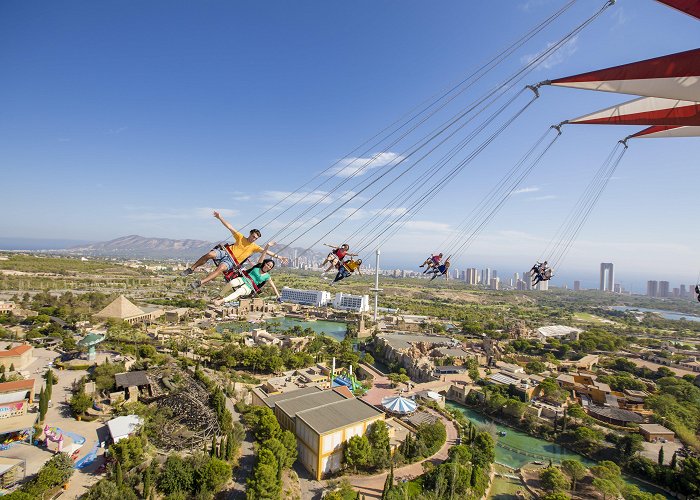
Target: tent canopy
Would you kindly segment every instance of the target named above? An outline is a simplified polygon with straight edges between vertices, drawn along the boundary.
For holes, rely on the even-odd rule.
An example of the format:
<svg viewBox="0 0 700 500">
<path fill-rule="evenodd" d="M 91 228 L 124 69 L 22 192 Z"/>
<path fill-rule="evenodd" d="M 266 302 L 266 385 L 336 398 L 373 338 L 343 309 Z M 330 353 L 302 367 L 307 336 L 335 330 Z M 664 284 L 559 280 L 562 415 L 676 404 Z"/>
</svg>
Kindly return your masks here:
<svg viewBox="0 0 700 500">
<path fill-rule="evenodd" d="M 589 72 L 550 81 L 550 85 L 620 93 L 631 94 L 650 97 L 657 97 L 700 102 L 700 48 L 687 51 Z"/>
<path fill-rule="evenodd" d="M 413 413 L 417 408 L 417 403 L 411 399 L 400 396 L 391 396 L 382 399 L 381 404 L 387 411 L 397 414 L 406 414 Z"/>
<path fill-rule="evenodd" d="M 569 121 L 569 123 L 582 124 L 642 125 L 700 126 L 700 103 L 696 102 L 650 97 L 643 97 L 588 114 Z"/>
<path fill-rule="evenodd" d="M 630 138 L 661 138 L 684 137 L 700 137 L 700 126 L 652 126 L 630 136 Z"/>
</svg>

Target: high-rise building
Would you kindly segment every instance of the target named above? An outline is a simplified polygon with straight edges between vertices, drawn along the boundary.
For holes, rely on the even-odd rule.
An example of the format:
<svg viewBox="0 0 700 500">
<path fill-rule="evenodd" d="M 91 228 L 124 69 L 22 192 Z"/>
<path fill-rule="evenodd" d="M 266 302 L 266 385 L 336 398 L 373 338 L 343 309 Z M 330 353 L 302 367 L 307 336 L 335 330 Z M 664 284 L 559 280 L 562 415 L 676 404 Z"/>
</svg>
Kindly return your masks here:
<svg viewBox="0 0 700 500">
<path fill-rule="evenodd" d="M 522 281 L 523 281 L 525 288 L 522 289 L 526 290 L 531 290 L 532 288 L 532 279 L 529 269 L 528 271 L 524 272 Z"/>
<path fill-rule="evenodd" d="M 673 296 L 675 297 L 679 297 L 681 296 L 680 292 L 680 288 L 676 287 L 674 287 L 673 290 Z"/>
<path fill-rule="evenodd" d="M 513 275 L 513 282 L 516 283 L 517 283 L 520 278 L 519 273 L 515 272 Z"/>
<path fill-rule="evenodd" d="M 477 285 L 478 283 L 478 278 L 479 278 L 477 269 L 474 268 L 470 268 L 466 270 L 466 277 L 465 281 L 470 285 Z"/>
<path fill-rule="evenodd" d="M 652 297 L 657 297 L 658 295 L 658 281 L 653 280 L 649 280 L 647 283 L 647 296 Z"/>
<path fill-rule="evenodd" d="M 659 281 L 658 290 L 658 297 L 669 297 L 669 291 L 670 285 L 668 281 Z"/>
<path fill-rule="evenodd" d="M 608 291 L 612 292 L 614 289 L 614 271 L 612 263 L 600 263 L 600 284 L 599 291 Z"/>
<path fill-rule="evenodd" d="M 548 290 L 549 281 L 547 279 L 546 281 L 542 281 L 537 284 L 534 288 L 534 289 L 542 291 L 544 291 Z"/>
<path fill-rule="evenodd" d="M 497 278 L 498 277 L 497 270 L 493 269 L 495 270 L 492 270 L 491 275 L 492 280 L 493 278 Z"/>
<path fill-rule="evenodd" d="M 491 270 L 490 268 L 486 268 L 482 270 L 481 282 L 486 286 L 490 285 L 491 275 Z"/>
<path fill-rule="evenodd" d="M 614 293 L 622 294 L 624 290 L 623 289 L 622 285 L 618 283 L 614 285 Z"/>
<path fill-rule="evenodd" d="M 580 291 L 581 287 L 581 282 L 577 280 L 575 282 L 574 280 L 573 289 L 575 291 Z"/>
<path fill-rule="evenodd" d="M 500 286 L 500 279 L 497 277 L 492 277 L 490 281 L 490 288 L 493 290 L 499 290 Z"/>
<path fill-rule="evenodd" d="M 680 296 L 682 297 L 686 297 L 687 295 L 686 285 L 681 284 L 680 287 Z"/>
</svg>

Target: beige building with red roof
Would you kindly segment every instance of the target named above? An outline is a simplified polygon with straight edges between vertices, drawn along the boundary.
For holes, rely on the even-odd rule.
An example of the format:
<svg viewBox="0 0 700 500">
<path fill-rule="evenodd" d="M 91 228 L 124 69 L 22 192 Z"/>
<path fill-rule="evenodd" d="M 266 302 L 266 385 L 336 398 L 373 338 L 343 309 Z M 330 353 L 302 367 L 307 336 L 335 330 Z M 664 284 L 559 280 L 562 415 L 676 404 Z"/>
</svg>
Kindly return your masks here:
<svg viewBox="0 0 700 500">
<path fill-rule="evenodd" d="M 23 369 L 34 361 L 33 352 L 33 347 L 27 344 L 24 344 L 13 347 L 8 350 L 0 350 L 0 365 L 4 365 L 7 370 L 13 365 L 15 370 L 21 370 Z"/>
</svg>

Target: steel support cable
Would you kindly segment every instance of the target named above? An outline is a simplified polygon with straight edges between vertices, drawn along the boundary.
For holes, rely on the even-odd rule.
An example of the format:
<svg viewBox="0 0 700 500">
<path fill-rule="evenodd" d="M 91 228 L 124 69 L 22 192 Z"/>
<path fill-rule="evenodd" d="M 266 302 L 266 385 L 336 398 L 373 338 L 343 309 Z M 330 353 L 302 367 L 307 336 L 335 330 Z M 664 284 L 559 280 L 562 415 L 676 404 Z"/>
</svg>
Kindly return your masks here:
<svg viewBox="0 0 700 500">
<path fill-rule="evenodd" d="M 339 223 L 334 225 L 328 232 L 317 241 L 304 250 L 305 252 L 318 243 L 370 202 L 380 194 L 394 182 L 407 173 L 418 164 L 423 159 L 430 155 L 436 149 L 442 145 L 461 129 L 466 123 L 452 132 L 433 147 L 412 165 L 398 174 L 393 181 L 389 182 L 379 191 L 372 196 L 347 216 Z M 388 169 L 360 191 L 356 192 L 352 197 L 346 200 L 338 207 L 333 210 L 341 209 L 377 182 L 392 172 L 400 163 L 400 162 Z M 521 91 L 505 104 L 489 119 L 489 123 L 496 117 L 522 93 Z M 284 248 L 286 248 L 295 242 L 311 230 L 318 226 L 323 220 L 317 222 L 309 229 L 287 244 Z M 431 140 L 438 137 L 448 129 L 446 128 L 438 132 Z M 527 107 L 530 103 L 529 102 L 523 110 Z"/>
<path fill-rule="evenodd" d="M 409 219 L 407 217 L 416 213 L 435 197 L 444 187 L 448 183 L 457 175 L 513 122 L 538 98 L 535 96 L 530 101 L 483 142 L 469 156 L 463 160 L 449 172 L 436 184 L 427 192 L 408 210 L 400 216 L 387 227 L 388 234 L 372 249 L 376 250 L 398 232 Z"/>
<path fill-rule="evenodd" d="M 345 179 L 330 192 L 325 193 L 319 200 L 317 200 L 309 207 L 284 226 L 273 235 L 272 239 L 282 239 L 285 237 L 289 237 L 291 235 L 285 235 L 284 232 L 295 224 L 309 213 L 309 212 L 329 198 L 331 194 L 341 186 L 348 182 L 375 160 L 380 155 L 387 150 L 378 153 L 361 167 L 354 172 L 350 177 Z M 560 47 L 562 43 L 564 43 L 582 29 L 597 16 L 601 13 L 599 12 L 578 27 L 564 38 L 563 41 L 550 47 L 545 51 L 529 63 L 534 66 Z M 491 95 L 489 92 L 486 97 L 481 100 L 476 102 L 470 109 L 473 109 Z M 339 198 L 342 198 L 352 193 L 351 189 Z M 506 83 L 492 91 L 493 92 L 500 90 L 503 86 L 507 85 L 508 81 Z M 553 18 L 559 17 L 557 16 L 561 14 L 561 11 L 553 16 Z M 298 226 L 295 230 L 301 230 L 304 226 Z M 486 74 L 482 74 L 477 79 L 477 80 L 481 78 Z M 521 43 L 523 43 L 532 37 L 529 37 Z M 400 139 L 402 139 L 408 134 L 404 134 Z M 424 118 L 419 125 L 425 121 Z M 515 78 L 520 73 L 516 73 Z M 443 104 L 440 109 L 444 108 Z M 439 126 L 435 131 L 440 129 Z M 567 5 L 566 9 L 571 5 Z M 415 125 L 411 131 L 415 129 Z M 525 69 L 528 68 L 526 64 Z M 393 146 L 393 143 L 389 148 Z M 312 216 L 311 220 L 314 220 Z"/>
<path fill-rule="evenodd" d="M 324 208 L 312 216 L 322 217 L 318 221 L 311 219 L 312 227 L 306 229 L 302 226 L 296 228 L 284 236 L 289 237 L 296 232 L 303 231 L 294 241 L 298 240 L 303 234 L 314 228 L 339 208 L 343 207 L 373 185 L 442 135 L 479 106 L 501 91 L 503 92 L 487 104 L 473 116 L 468 118 L 444 139 L 430 149 L 428 154 L 424 155 L 412 165 L 408 167 L 407 171 L 411 170 L 422 160 L 452 137 L 460 130 L 495 102 L 509 89 L 503 90 L 500 86 L 496 88 L 488 95 L 476 102 L 471 104 L 469 108 L 454 116 L 448 121 L 443 123 L 440 128 L 434 129 L 430 134 L 411 146 L 413 150 L 401 152 L 401 159 L 383 172 L 378 170 L 357 185 L 356 189 L 363 184 L 367 185 L 357 191 L 350 190 L 344 193 L 343 197 L 351 196 L 344 200 L 340 207 L 331 206 L 323 216 Z M 306 210 L 302 215 L 306 215 L 310 210 Z M 298 222 L 299 216 L 293 222 Z M 282 234 L 278 231 L 277 235 Z"/>
<path fill-rule="evenodd" d="M 387 242 L 410 220 L 412 216 L 416 214 L 432 200 L 442 188 L 456 176 L 460 172 L 451 172 L 442 180 L 441 185 L 437 186 L 435 190 L 426 194 L 416 206 L 412 207 L 410 211 L 402 215 L 401 220 L 398 220 L 392 223 L 393 229 L 376 245 L 375 249 Z M 476 151 L 474 157 L 480 153 L 483 149 L 478 150 L 480 151 Z"/>
<path fill-rule="evenodd" d="M 530 148 L 520 159 L 501 179 L 497 185 L 493 187 L 487 195 L 472 210 L 460 223 L 452 234 L 447 236 L 436 248 L 441 249 L 453 248 L 468 230 L 472 221 L 485 211 L 485 207 L 496 197 L 498 193 L 513 176 L 529 158 L 550 133 L 551 128 L 548 128 L 545 132 Z"/>
<path fill-rule="evenodd" d="M 532 67 L 536 66 L 564 44 L 568 42 L 571 38 L 579 33 L 603 13 L 605 9 L 615 2 L 611 0 L 605 3 L 602 8 L 576 28 L 551 47 L 545 51 L 532 61 Z M 514 77 L 519 75 L 527 70 L 528 73 L 531 69 L 528 70 L 528 65 L 524 69 L 517 73 Z M 400 219 L 405 218 L 406 212 L 400 216 Z M 381 241 L 387 241 L 385 239 Z"/>
<path fill-rule="evenodd" d="M 385 190 L 406 174 L 419 163 L 428 156 L 443 143 L 447 141 L 464 127 L 469 122 L 467 122 L 454 131 L 439 144 L 425 154 L 420 158 L 411 166 L 399 174 L 382 188 L 371 198 L 354 210 L 343 222 L 351 217 L 365 206 Z M 525 88 L 515 95 L 488 118 L 482 125 L 482 129 L 488 126 L 523 93 Z M 467 140 L 463 141 L 456 147 L 451 150 L 448 157 L 444 157 L 443 166 L 468 144 L 472 139 L 476 137 L 481 130 L 472 132 Z M 485 111 L 486 107 L 479 112 Z"/>
<path fill-rule="evenodd" d="M 526 89 L 523 89 L 514 96 L 507 104 L 503 106 L 477 129 L 472 131 L 468 136 L 457 144 L 430 168 L 426 172 L 419 175 L 405 190 L 398 194 L 374 215 L 364 225 L 364 230 L 371 226 L 370 230 L 366 232 L 364 237 L 354 245 L 361 247 L 370 237 L 372 233 L 380 228 L 390 219 L 397 209 L 388 210 L 398 202 L 400 206 L 407 202 L 427 183 L 426 178 L 429 179 L 436 175 L 462 150 L 489 124 L 510 104 Z M 468 120 L 472 120 L 491 105 L 495 103 L 497 99 L 495 99 L 481 110 L 473 117 Z M 343 241 L 349 241 L 355 237 L 361 230 L 357 229 Z M 384 214 L 381 221 L 376 220 Z"/>
<path fill-rule="evenodd" d="M 515 180 L 511 182 L 507 192 L 502 196 L 481 221 L 471 232 L 465 240 L 457 247 L 447 252 L 456 260 L 468 249 L 485 226 L 492 220 L 502 207 L 513 192 L 533 170 L 540 162 L 559 137 L 559 132 L 550 142 L 535 158 L 524 171 L 521 172 Z"/>
<path fill-rule="evenodd" d="M 254 223 L 292 197 L 315 180 L 331 171 L 341 163 L 343 159 L 354 154 L 364 146 L 389 130 L 397 124 L 402 123 L 397 128 L 359 154 L 359 158 L 366 154 L 442 100 L 454 92 L 456 93 L 448 102 L 452 100 L 465 91 L 518 49 L 549 25 L 575 4 L 578 0 L 571 0 L 566 4 L 528 32 L 494 57 L 456 84 L 452 86 L 446 91 L 436 94 L 420 103 L 376 134 L 363 142 L 351 151 L 274 204 L 242 226 L 245 227 Z M 333 177 L 329 177 L 306 194 L 293 203 L 277 216 L 284 214 L 291 208 L 304 200 L 312 193 Z M 430 103 L 407 120 L 404 119 L 426 103 Z M 474 80 L 461 90 L 456 91 L 474 77 Z M 264 228 L 276 219 L 272 219 L 260 227 Z M 447 103 L 436 110 L 440 111 Z M 483 72 L 477 79 L 475 76 Z"/>
<path fill-rule="evenodd" d="M 576 203 L 569 212 L 556 231 L 540 256 L 539 261 L 542 261 L 553 254 L 558 246 L 559 242 L 565 239 L 566 235 L 570 232 L 570 228 L 574 225 L 577 215 L 583 211 L 588 199 L 590 199 L 600 181 L 605 175 L 619 148 L 619 144 L 617 142 L 601 165 L 596 171 L 583 192 L 578 198 Z"/>
<path fill-rule="evenodd" d="M 568 254 L 572 246 L 586 222 L 591 213 L 597 204 L 605 189 L 620 163 L 627 149 L 627 145 L 623 143 L 623 147 L 613 162 L 606 175 L 602 183 L 591 202 L 587 207 L 584 213 L 560 252 L 553 259 L 552 267 L 556 266 L 560 266 Z"/>
<path fill-rule="evenodd" d="M 547 49 L 540 54 L 527 65 L 516 73 L 503 84 L 495 89 L 497 90 L 506 87 L 511 82 L 532 70 L 537 65 L 557 50 L 601 15 L 604 10 L 613 3 L 608 0 L 601 9 L 565 36 L 558 42 Z M 306 233 L 319 225 L 323 221 L 314 222 L 313 226 L 305 231 Z M 302 234 L 286 245 L 284 248 L 286 248 L 298 240 L 304 234 Z M 351 198 L 353 199 L 359 194 L 357 193 Z M 348 200 L 342 204 L 347 206 Z M 309 246 L 303 253 L 309 250 Z M 325 236 L 331 233 L 332 229 Z M 312 246 L 319 242 L 315 242 Z M 382 177 L 386 174 L 382 174 Z"/>
</svg>

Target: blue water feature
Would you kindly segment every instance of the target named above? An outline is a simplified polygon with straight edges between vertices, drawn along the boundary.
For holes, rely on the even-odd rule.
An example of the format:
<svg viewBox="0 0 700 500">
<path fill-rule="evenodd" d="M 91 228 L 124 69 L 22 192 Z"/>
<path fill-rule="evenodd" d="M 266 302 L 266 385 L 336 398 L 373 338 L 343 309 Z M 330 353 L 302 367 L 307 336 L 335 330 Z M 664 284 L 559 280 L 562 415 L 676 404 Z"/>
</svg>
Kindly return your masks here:
<svg viewBox="0 0 700 500">
<path fill-rule="evenodd" d="M 643 312 L 641 313 L 654 313 L 659 315 L 665 319 L 672 320 L 677 320 L 684 319 L 688 321 L 700 322 L 700 316 L 696 316 L 688 314 L 664 310 L 637 307 L 619 306 L 614 306 L 610 308 L 617 311 Z"/>
<path fill-rule="evenodd" d="M 82 469 L 93 463 L 97 456 L 97 452 L 99 447 L 99 441 L 96 441 L 93 446 L 89 453 L 75 463 L 74 468 L 77 469 Z"/>
<path fill-rule="evenodd" d="M 562 460 L 573 459 L 578 461 L 589 467 L 594 466 L 596 462 L 551 442 L 534 437 L 509 427 L 498 424 L 487 417 L 475 411 L 461 405 L 447 401 L 446 406 L 460 411 L 476 425 L 490 424 L 495 426 L 498 434 L 496 443 L 495 458 L 496 462 L 507 466 L 516 469 L 534 461 L 546 462 L 550 460 L 555 464 L 560 464 Z M 623 475 L 626 482 L 636 485 L 643 491 L 660 494 L 666 496 L 666 492 L 641 482 L 627 475 Z"/>
<path fill-rule="evenodd" d="M 269 320 L 270 322 L 279 323 L 280 327 L 270 327 L 270 331 L 286 330 L 295 326 L 299 326 L 303 329 L 309 328 L 318 334 L 324 334 L 341 342 L 345 337 L 347 333 L 347 323 L 320 320 L 312 321 L 306 321 L 295 318 L 284 317 L 282 318 L 276 318 Z"/>
</svg>

